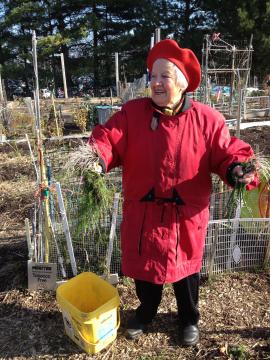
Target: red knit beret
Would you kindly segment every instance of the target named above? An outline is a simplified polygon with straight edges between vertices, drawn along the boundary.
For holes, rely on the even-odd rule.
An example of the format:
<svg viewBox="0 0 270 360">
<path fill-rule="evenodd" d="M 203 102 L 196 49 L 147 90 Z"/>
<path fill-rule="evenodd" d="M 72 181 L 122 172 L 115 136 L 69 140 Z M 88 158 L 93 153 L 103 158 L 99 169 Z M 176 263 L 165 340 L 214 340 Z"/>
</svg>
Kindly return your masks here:
<svg viewBox="0 0 270 360">
<path fill-rule="evenodd" d="M 164 58 L 170 61 L 176 65 L 182 72 L 187 79 L 188 85 L 187 92 L 195 91 L 199 85 L 201 80 L 201 70 L 199 62 L 193 51 L 187 48 L 180 48 L 176 41 L 170 39 L 166 39 L 157 43 L 149 52 L 147 59 L 147 66 L 151 74 L 153 65 L 156 60 L 160 58 Z"/>
</svg>

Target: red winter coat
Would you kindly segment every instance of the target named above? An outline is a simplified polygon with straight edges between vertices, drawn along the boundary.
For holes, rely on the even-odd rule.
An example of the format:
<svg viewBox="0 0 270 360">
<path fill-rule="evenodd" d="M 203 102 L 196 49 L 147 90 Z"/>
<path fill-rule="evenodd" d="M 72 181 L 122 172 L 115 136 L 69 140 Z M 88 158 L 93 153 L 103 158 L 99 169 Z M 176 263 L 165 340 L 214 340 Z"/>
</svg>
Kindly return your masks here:
<svg viewBox="0 0 270 360">
<path fill-rule="evenodd" d="M 130 101 L 123 105 L 122 110 L 113 115 L 105 125 L 98 125 L 91 133 L 107 172 L 118 165 L 123 167 L 123 218 L 121 230 L 122 270 L 126 276 L 159 284 L 175 282 L 187 276 L 200 271 L 202 262 L 204 244 L 209 216 L 208 208 L 211 190 L 211 173 L 216 173 L 226 182 L 226 171 L 231 163 L 246 160 L 252 156 L 253 152 L 250 146 L 237 138 L 231 138 L 222 115 L 218 112 L 206 105 L 186 99 L 181 113 L 174 116 L 160 115 L 157 128 L 152 131 L 151 124 L 154 112 L 151 99 L 145 98 Z"/>
</svg>

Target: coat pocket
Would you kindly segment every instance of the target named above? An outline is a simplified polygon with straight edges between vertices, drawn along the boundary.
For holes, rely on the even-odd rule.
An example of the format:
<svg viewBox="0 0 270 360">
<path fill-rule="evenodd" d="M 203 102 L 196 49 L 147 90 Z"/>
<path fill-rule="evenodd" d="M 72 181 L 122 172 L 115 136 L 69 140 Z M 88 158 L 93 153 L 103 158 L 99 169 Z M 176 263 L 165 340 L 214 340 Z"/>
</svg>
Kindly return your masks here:
<svg viewBox="0 0 270 360">
<path fill-rule="evenodd" d="M 129 253 L 129 256 L 142 253 L 144 230 L 146 218 L 147 204 L 145 203 L 133 201 L 125 201 L 123 208 L 123 220 L 121 226 L 121 248 L 123 255 L 127 252 Z"/>
<path fill-rule="evenodd" d="M 181 230 L 180 244 L 179 244 L 182 260 L 200 259 L 202 257 L 206 234 L 208 221 L 209 213 L 207 208 L 202 210 L 195 209 L 191 208 L 186 209 L 181 209 L 180 232 Z"/>
</svg>

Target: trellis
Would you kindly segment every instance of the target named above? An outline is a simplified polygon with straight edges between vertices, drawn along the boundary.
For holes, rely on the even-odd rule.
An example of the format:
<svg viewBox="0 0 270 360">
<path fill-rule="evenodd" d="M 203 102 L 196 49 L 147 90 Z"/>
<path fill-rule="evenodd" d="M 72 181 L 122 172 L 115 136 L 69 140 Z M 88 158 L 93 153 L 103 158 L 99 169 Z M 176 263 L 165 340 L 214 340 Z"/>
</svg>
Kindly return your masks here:
<svg viewBox="0 0 270 360">
<path fill-rule="evenodd" d="M 229 117 L 236 116 L 241 117 L 241 113 L 249 77 L 251 65 L 253 48 L 252 45 L 252 36 L 249 42 L 243 41 L 233 41 L 222 38 L 219 33 L 215 33 L 211 36 L 205 34 L 202 52 L 202 82 L 200 90 L 200 100 L 213 106 L 218 106 L 220 111 Z M 227 86 L 229 90 L 227 94 L 222 93 L 222 86 Z M 213 93 L 213 86 L 217 86 L 217 91 Z"/>
</svg>

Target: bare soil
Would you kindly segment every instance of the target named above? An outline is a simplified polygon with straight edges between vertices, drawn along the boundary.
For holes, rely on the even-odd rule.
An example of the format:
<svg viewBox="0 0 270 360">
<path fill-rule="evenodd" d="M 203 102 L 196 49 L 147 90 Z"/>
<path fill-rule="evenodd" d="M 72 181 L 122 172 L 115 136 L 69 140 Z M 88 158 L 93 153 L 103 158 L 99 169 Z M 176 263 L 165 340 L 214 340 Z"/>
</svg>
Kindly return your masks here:
<svg viewBox="0 0 270 360">
<path fill-rule="evenodd" d="M 24 217 L 30 217 L 34 199 L 35 186 L 33 169 L 24 144 L 14 149 L 0 145 L 0 314 L 0 359 L 25 359 L 29 360 L 40 359 L 125 359 L 148 360 L 183 359 L 270 359 L 270 270 L 247 273 L 220 274 L 210 281 L 202 280 L 200 291 L 200 306 L 201 318 L 200 322 L 201 338 L 197 346 L 189 348 L 179 347 L 176 309 L 176 305 L 171 286 L 165 286 L 159 313 L 146 333 L 136 341 L 127 340 L 124 335 L 125 323 L 138 305 L 132 280 L 123 277 L 117 287 L 121 298 L 121 324 L 116 341 L 96 355 L 87 355 L 70 340 L 64 333 L 63 321 L 55 299 L 55 293 L 42 291 L 32 292 L 27 291 L 27 249 L 23 227 Z M 266 155 L 270 155 L 270 127 L 265 126 L 241 130 L 241 138 Z"/>
<path fill-rule="evenodd" d="M 256 127 L 253 127 L 242 130 L 241 131 L 240 135 L 241 139 L 245 141 L 251 145 L 253 147 L 254 151 L 258 152 L 258 151 L 265 155 L 269 156 L 270 152 L 270 126 L 260 126 Z"/>
</svg>

